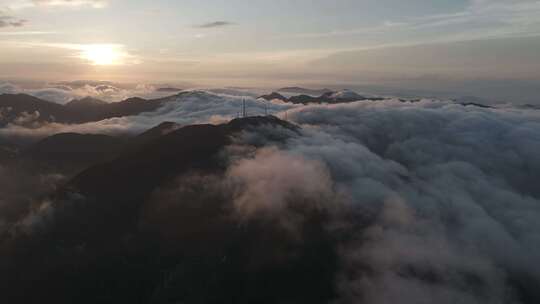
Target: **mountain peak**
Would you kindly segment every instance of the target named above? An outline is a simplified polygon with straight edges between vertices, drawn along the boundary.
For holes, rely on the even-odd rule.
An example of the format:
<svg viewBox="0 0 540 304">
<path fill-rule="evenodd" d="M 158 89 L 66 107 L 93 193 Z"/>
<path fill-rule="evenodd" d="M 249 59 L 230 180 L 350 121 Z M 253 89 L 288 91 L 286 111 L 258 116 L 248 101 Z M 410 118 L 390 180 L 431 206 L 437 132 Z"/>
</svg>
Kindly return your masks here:
<svg viewBox="0 0 540 304">
<path fill-rule="evenodd" d="M 277 91 L 281 92 L 297 94 L 314 95 L 318 96 L 329 92 L 333 92 L 331 90 L 326 88 L 322 89 L 311 89 L 299 87 L 283 87 L 285 88 L 281 88 Z"/>
<path fill-rule="evenodd" d="M 345 89 L 335 92 L 328 92 L 328 97 L 337 101 L 344 100 L 350 100 L 348 101 L 355 100 L 361 100 L 365 99 L 365 97 L 356 93 L 357 92 L 355 92 L 351 90 Z"/>
<path fill-rule="evenodd" d="M 254 127 L 258 127 L 263 125 L 278 126 L 291 130 L 296 131 L 300 128 L 293 124 L 283 120 L 271 115 L 267 116 L 254 116 L 241 118 L 237 118 L 230 121 L 227 125 L 229 127 L 234 131 L 248 129 Z"/>
<path fill-rule="evenodd" d="M 275 100 L 287 101 L 288 99 L 284 96 L 277 92 L 273 92 L 270 94 L 263 95 L 258 97 L 258 99 L 264 99 L 268 101 Z"/>
<path fill-rule="evenodd" d="M 126 99 L 120 102 L 124 103 L 128 103 L 143 102 L 148 102 L 148 100 L 138 97 L 131 97 Z"/>
<path fill-rule="evenodd" d="M 289 91 L 304 92 L 299 95 L 292 96 L 288 98 L 277 92 L 273 92 L 270 94 L 260 96 L 259 98 L 264 99 L 268 101 L 275 100 L 275 99 L 296 104 L 305 104 L 336 103 L 351 102 L 368 99 L 366 97 L 362 96 L 351 90 L 331 91 L 326 89 L 322 90 L 319 90 L 321 94 L 319 95 L 312 95 L 318 90 L 310 90 L 299 88 L 283 88 Z"/>
<path fill-rule="evenodd" d="M 81 99 L 75 99 L 71 101 L 66 104 L 67 107 L 72 107 L 91 106 L 97 106 L 107 104 L 105 101 L 88 96 Z"/>
</svg>

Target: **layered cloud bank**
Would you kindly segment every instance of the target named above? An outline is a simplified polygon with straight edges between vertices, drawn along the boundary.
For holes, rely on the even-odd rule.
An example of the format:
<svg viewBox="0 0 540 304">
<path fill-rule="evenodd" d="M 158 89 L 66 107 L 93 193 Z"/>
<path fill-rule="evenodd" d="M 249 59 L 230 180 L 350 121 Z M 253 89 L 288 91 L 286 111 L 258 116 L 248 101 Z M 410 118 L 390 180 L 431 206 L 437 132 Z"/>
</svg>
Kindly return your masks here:
<svg viewBox="0 0 540 304">
<path fill-rule="evenodd" d="M 288 117 L 303 128 L 301 135 L 295 136 L 284 144 L 245 155 L 229 167 L 225 182 L 233 193 L 235 212 L 241 219 L 265 219 L 277 223 L 293 234 L 300 235 L 304 215 L 313 210 L 328 210 L 333 217 L 326 228 L 333 233 L 347 235 L 339 247 L 341 268 L 336 280 L 339 292 L 339 303 L 386 303 L 396 301 L 402 303 L 526 303 L 539 296 L 534 289 L 540 281 L 540 268 L 534 264 L 540 257 L 540 225 L 537 220 L 540 215 L 540 193 L 535 185 L 540 178 L 540 159 L 537 154 L 540 149 L 540 114 L 534 111 L 484 109 L 477 107 L 428 100 L 415 103 L 405 103 L 397 101 L 373 102 L 298 107 L 290 111 Z M 266 142 L 265 135 L 247 133 L 238 141 L 242 145 Z"/>
<path fill-rule="evenodd" d="M 435 100 L 408 102 L 397 100 L 361 101 L 343 104 L 295 105 L 277 101 L 263 102 L 252 98 L 202 92 L 193 92 L 174 97 L 158 111 L 78 125 L 48 124 L 34 130 L 12 125 L 0 130 L 0 136 L 47 134 L 69 131 L 89 133 L 134 134 L 165 121 L 173 121 L 183 125 L 205 123 L 219 124 L 237 116 L 245 99 L 250 115 L 271 113 L 301 126 L 298 132 L 270 126 L 240 133 L 223 153 L 228 162 L 223 176 L 212 175 L 180 180 L 170 192 L 158 191 L 154 203 L 158 207 L 173 202 L 177 195 L 191 193 L 189 187 L 205 187 L 205 198 L 226 197 L 232 201 L 230 215 L 240 223 L 255 221 L 280 228 L 298 244 L 302 244 L 307 233 L 303 230 L 313 214 L 324 214 L 325 232 L 331 236 L 338 259 L 338 266 L 333 281 L 336 291 L 336 303 L 532 303 L 539 299 L 540 269 L 536 262 L 540 259 L 540 192 L 537 186 L 540 176 L 540 111 L 513 108 L 495 109 Z"/>
<path fill-rule="evenodd" d="M 335 191 L 345 197 L 349 207 L 363 215 L 374 214 L 371 223 L 355 232 L 351 241 L 342 247 L 343 272 L 338 281 L 345 302 L 387 303 L 394 300 L 403 303 L 476 303 L 480 302 L 501 303 L 511 302 L 516 293 L 540 283 L 540 269 L 533 264 L 540 256 L 540 226 L 536 220 L 540 214 L 540 194 L 534 185 L 539 179 L 540 159 L 535 152 L 540 150 L 540 122 L 538 113 L 509 110 L 488 110 L 445 103 L 424 101 L 416 104 L 393 102 L 376 103 L 364 102 L 333 106 L 314 106 L 297 109 L 290 117 L 306 129 L 305 136 L 292 140 L 285 149 L 287 153 L 318 161 L 328 167 Z"/>
<path fill-rule="evenodd" d="M 54 83 L 27 88 L 23 86 L 7 82 L 5 83 L 0 83 L 0 94 L 16 94 L 20 93 L 27 94 L 49 101 L 61 104 L 65 104 L 74 99 L 79 99 L 89 97 L 100 99 L 107 102 L 117 102 L 135 96 L 146 98 L 155 98 L 169 96 L 170 92 L 159 91 L 158 87 L 151 85 L 135 84 L 137 85 L 123 85 L 111 82 L 89 81 L 77 81 L 73 82 L 64 82 Z"/>
<path fill-rule="evenodd" d="M 153 127 L 165 121 L 175 122 L 184 125 L 206 123 L 222 123 L 240 115 L 242 111 L 243 102 L 246 101 L 247 115 L 264 115 L 265 113 L 279 115 L 285 115 L 283 111 L 296 106 L 278 101 L 272 102 L 264 102 L 254 98 L 248 93 L 244 96 L 232 96 L 233 92 L 227 91 L 228 95 L 198 91 L 194 91 L 175 96 L 169 97 L 162 107 L 153 112 L 148 112 L 135 116 L 120 117 L 82 124 L 71 124 L 47 123 L 39 125 L 35 128 L 29 128 L 15 122 L 0 130 L 0 135 L 15 137 L 31 137 L 38 138 L 58 133 L 67 132 L 102 134 L 114 135 L 127 134 L 134 135 Z M 39 118 L 39 113 L 30 113 L 19 118 L 27 125 L 31 123 L 32 117 Z M 237 95 L 241 95 L 239 91 Z"/>
</svg>

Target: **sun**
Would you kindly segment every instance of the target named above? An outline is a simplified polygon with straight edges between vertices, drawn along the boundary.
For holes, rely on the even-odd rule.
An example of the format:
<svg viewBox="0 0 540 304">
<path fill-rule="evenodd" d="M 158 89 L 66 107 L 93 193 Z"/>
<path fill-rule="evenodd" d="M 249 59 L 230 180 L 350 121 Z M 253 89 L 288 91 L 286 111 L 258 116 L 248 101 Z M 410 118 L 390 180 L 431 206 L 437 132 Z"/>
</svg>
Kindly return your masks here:
<svg viewBox="0 0 540 304">
<path fill-rule="evenodd" d="M 94 65 L 113 65 L 120 64 L 122 60 L 123 54 L 119 46 L 116 45 L 104 44 L 83 45 L 80 56 L 84 59 L 89 61 Z"/>
</svg>

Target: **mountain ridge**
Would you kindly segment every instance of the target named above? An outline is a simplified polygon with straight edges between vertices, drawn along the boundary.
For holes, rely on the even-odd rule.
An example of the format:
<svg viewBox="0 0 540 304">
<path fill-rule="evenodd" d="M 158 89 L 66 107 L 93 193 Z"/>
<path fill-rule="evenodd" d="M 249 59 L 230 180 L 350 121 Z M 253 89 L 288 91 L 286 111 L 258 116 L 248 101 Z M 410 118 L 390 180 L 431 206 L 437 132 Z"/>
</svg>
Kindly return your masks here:
<svg viewBox="0 0 540 304">
<path fill-rule="evenodd" d="M 295 95 L 288 98 L 278 92 L 273 92 L 269 94 L 259 96 L 258 98 L 268 100 L 266 101 L 276 100 L 280 100 L 284 102 L 289 102 L 295 104 L 301 104 L 305 105 L 310 104 L 316 104 L 329 103 L 327 104 L 345 103 L 357 101 L 368 100 L 376 101 L 379 100 L 384 100 L 384 98 L 375 97 L 371 98 L 366 97 L 358 94 L 353 91 L 349 90 L 343 90 L 339 91 L 327 91 L 318 96 L 314 96 L 305 94 Z"/>
<path fill-rule="evenodd" d="M 145 99 L 137 97 L 132 97 L 119 102 L 109 103 L 90 97 L 77 100 L 73 100 L 65 105 L 61 105 L 26 94 L 0 94 L 0 126 L 13 122 L 22 115 L 34 114 L 33 121 L 41 123 L 46 122 L 73 123 L 83 123 L 97 121 L 110 118 L 137 115 L 146 112 L 154 111 L 175 95 L 164 98 L 154 99 Z"/>
</svg>

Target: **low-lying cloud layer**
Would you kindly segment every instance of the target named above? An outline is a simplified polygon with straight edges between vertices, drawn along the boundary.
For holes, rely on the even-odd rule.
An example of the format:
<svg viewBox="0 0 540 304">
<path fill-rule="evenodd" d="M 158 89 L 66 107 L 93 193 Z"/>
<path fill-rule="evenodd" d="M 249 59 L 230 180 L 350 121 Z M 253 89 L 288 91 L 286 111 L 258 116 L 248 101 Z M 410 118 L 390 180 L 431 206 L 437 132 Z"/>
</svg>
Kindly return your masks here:
<svg viewBox="0 0 540 304">
<path fill-rule="evenodd" d="M 344 272 L 338 283 L 344 299 L 352 302 L 385 303 L 396 301 L 403 303 L 476 303 L 481 302 L 506 303 L 512 299 L 520 288 L 534 286 L 540 282 L 540 270 L 534 263 L 540 256 L 540 226 L 536 220 L 540 214 L 540 194 L 534 185 L 540 178 L 540 158 L 536 155 L 540 148 L 540 118 L 538 113 L 509 110 L 488 110 L 445 103 L 424 101 L 416 104 L 392 102 L 376 103 L 363 102 L 333 106 L 315 106 L 298 109 L 289 117 L 306 128 L 306 135 L 291 142 L 287 151 L 320 161 L 328 166 L 336 188 L 350 195 L 351 208 L 372 210 L 377 215 L 373 224 L 363 229 L 342 250 Z"/>
<path fill-rule="evenodd" d="M 6 15 L 1 11 L 0 12 L 0 28 L 15 27 L 20 27 L 24 26 L 27 22 L 27 20 L 22 19 L 18 19 L 12 16 Z"/>
<path fill-rule="evenodd" d="M 33 0 L 30 2 L 36 6 L 73 6 L 71 7 L 88 6 L 94 8 L 102 8 L 106 6 L 108 1 L 106 0 Z"/>
<path fill-rule="evenodd" d="M 170 92 L 163 92 L 157 91 L 159 88 L 153 85 L 140 84 L 130 85 L 123 85 L 110 82 L 88 81 L 77 81 L 73 82 L 67 82 L 51 83 L 37 88 L 33 87 L 25 87 L 20 85 L 9 83 L 0 83 L 0 94 L 13 94 L 22 93 L 31 95 L 47 101 L 64 104 L 74 99 L 79 99 L 87 97 L 93 97 L 108 102 L 118 102 L 134 96 L 145 98 L 155 98 L 167 96 L 171 94 Z"/>
<path fill-rule="evenodd" d="M 232 193 L 236 215 L 242 220 L 267 218 L 296 234 L 304 220 L 297 210 L 328 210 L 333 216 L 327 228 L 334 233 L 348 235 L 339 247 L 341 270 L 336 281 L 339 294 L 338 303 L 529 303 L 538 296 L 534 288 L 540 281 L 540 269 L 534 262 L 540 258 L 540 225 L 537 220 L 540 215 L 540 194 L 534 185 L 540 178 L 540 159 L 536 153 L 540 148 L 540 118 L 538 113 L 514 110 L 499 110 L 465 107 L 445 102 L 424 101 L 417 103 L 388 101 L 299 107 L 291 111 L 289 118 L 303 127 L 302 134 L 272 148 L 266 148 L 233 162 L 229 168 L 224 182 Z M 255 134 L 246 134 L 239 142 L 262 142 Z"/>
<path fill-rule="evenodd" d="M 58 133 L 72 132 L 81 133 L 106 134 L 110 135 L 129 134 L 133 135 L 144 131 L 166 121 L 175 122 L 184 125 L 206 123 L 212 123 L 216 124 L 226 122 L 232 118 L 240 116 L 243 102 L 246 101 L 247 115 L 262 115 L 266 113 L 278 115 L 284 115 L 285 110 L 295 107 L 294 105 L 281 102 L 264 102 L 249 96 L 237 96 L 209 93 L 201 91 L 196 91 L 189 93 L 170 97 L 169 101 L 155 112 L 149 112 L 134 116 L 113 118 L 91 123 L 69 125 L 57 123 L 50 123 L 44 124 L 37 128 L 29 128 L 16 124 L 11 124 L 0 130 L 0 136 L 29 137 L 38 138 Z M 31 122 L 24 120 L 27 124 Z"/>
<path fill-rule="evenodd" d="M 80 125 L 48 125 L 32 130 L 14 126 L 0 130 L 0 136 L 25 131 L 28 135 L 69 131 L 112 134 L 126 132 L 136 133 L 164 121 L 173 121 L 183 124 L 224 122 L 238 115 L 244 98 L 250 115 L 268 112 L 297 123 L 303 129 L 284 142 L 274 143 L 260 132 L 247 132 L 240 135 L 225 153 L 231 159 L 223 178 L 201 178 L 216 186 L 207 188 L 225 192 L 233 201 L 232 215 L 242 221 L 261 220 L 278 225 L 301 240 L 304 214 L 324 210 L 330 215 L 325 228 L 335 238 L 340 267 L 334 282 L 337 292 L 336 303 L 532 303 L 539 298 L 540 268 L 536 263 L 540 258 L 540 193 L 536 185 L 540 179 L 540 111 L 509 108 L 491 109 L 439 101 L 402 102 L 398 100 L 360 101 L 346 104 L 299 106 L 277 102 L 264 103 L 254 99 L 194 91 L 176 98 L 155 112 Z M 265 131 L 276 135 L 290 131 L 270 128 Z M 263 142 L 267 147 L 257 149 Z"/>
<path fill-rule="evenodd" d="M 385 303 L 396 301 L 403 303 L 491 303 L 528 302 L 538 296 L 534 288 L 540 281 L 540 269 L 534 262 L 540 258 L 540 225 L 537 220 L 540 215 L 540 194 L 535 185 L 540 178 L 540 159 L 537 154 L 540 149 L 540 117 L 538 113 L 510 109 L 500 110 L 466 107 L 446 102 L 423 101 L 418 103 L 403 103 L 398 101 L 368 102 L 300 107 L 289 112 L 289 118 L 303 127 L 303 134 L 288 141 L 286 145 L 271 149 L 263 149 L 250 158 L 240 160 L 230 167 L 226 178 L 233 184 L 235 208 L 241 218 L 265 217 L 278 220 L 292 231 L 301 221 L 291 210 L 304 207 L 302 202 L 311 202 L 313 209 L 347 208 L 349 214 L 360 214 L 355 218 L 335 215 L 331 227 L 344 227 L 350 238 L 343 242 L 340 252 L 342 267 L 337 283 L 342 303 Z"/>
<path fill-rule="evenodd" d="M 540 113 L 511 109 L 484 109 L 479 107 L 458 105 L 448 102 L 426 100 L 416 103 L 404 103 L 396 100 L 379 102 L 362 101 L 348 104 L 305 106 L 290 110 L 287 117 L 304 128 L 301 134 L 271 148 L 260 149 L 234 158 L 219 189 L 230 189 L 235 213 L 241 221 L 266 219 L 298 237 L 307 213 L 325 209 L 331 216 L 327 229 L 338 238 L 345 235 L 339 243 L 340 270 L 335 281 L 339 295 L 336 303 L 530 303 L 539 297 L 535 287 L 540 281 L 540 269 L 534 262 L 540 258 L 540 225 L 537 220 L 540 216 L 540 193 L 535 186 L 540 177 L 540 159 L 537 154 L 540 149 Z M 238 140 L 238 145 L 248 145 L 240 151 L 248 151 L 251 144 L 265 142 L 265 135 L 247 133 Z"/>
</svg>

